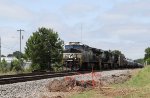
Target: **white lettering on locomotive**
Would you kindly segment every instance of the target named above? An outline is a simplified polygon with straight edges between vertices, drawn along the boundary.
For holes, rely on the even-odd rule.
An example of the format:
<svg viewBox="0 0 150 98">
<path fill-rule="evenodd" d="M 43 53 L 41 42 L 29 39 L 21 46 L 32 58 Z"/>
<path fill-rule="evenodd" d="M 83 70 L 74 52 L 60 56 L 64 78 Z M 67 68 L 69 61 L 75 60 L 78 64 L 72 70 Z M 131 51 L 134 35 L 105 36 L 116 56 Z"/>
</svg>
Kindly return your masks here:
<svg viewBox="0 0 150 98">
<path fill-rule="evenodd" d="M 63 53 L 63 58 L 67 59 L 68 58 L 81 58 L 81 53 Z"/>
</svg>

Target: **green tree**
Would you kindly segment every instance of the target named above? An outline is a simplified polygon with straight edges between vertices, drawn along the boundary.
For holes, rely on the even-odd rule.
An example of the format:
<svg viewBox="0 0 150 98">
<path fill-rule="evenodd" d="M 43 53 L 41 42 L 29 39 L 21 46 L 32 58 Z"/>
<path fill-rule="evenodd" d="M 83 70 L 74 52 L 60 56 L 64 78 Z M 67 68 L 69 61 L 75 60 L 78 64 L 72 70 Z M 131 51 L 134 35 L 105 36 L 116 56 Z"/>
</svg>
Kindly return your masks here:
<svg viewBox="0 0 150 98">
<path fill-rule="evenodd" d="M 4 73 L 9 71 L 9 67 L 5 59 L 3 59 L 0 66 L 0 71 Z"/>
<path fill-rule="evenodd" d="M 16 72 L 24 70 L 23 69 L 21 65 L 20 67 L 20 62 L 17 60 L 13 60 L 11 63 L 10 71 L 11 70 L 12 71 L 16 71 Z"/>
<path fill-rule="evenodd" d="M 28 40 L 26 44 L 25 53 L 25 54 L 32 62 L 33 69 L 38 68 L 39 70 L 39 68 L 43 70 L 46 69 L 51 68 L 51 66 L 48 66 L 52 64 L 50 63 L 61 62 L 62 58 L 63 45 L 64 43 L 59 37 L 57 32 L 56 32 L 51 29 L 43 28 L 39 28 L 38 31 L 34 32 L 33 33 L 33 34 Z"/>
<path fill-rule="evenodd" d="M 1 55 L 1 57 L 7 57 L 5 55 Z"/>
<path fill-rule="evenodd" d="M 149 47 L 145 49 L 145 54 L 144 61 L 147 61 L 147 64 L 150 64 L 150 47 Z"/>
<path fill-rule="evenodd" d="M 21 58 L 23 58 L 23 53 L 20 53 L 20 51 L 15 51 L 15 53 L 14 51 L 12 55 L 18 59 L 20 58 L 20 54 L 21 54 Z"/>
<path fill-rule="evenodd" d="M 122 54 L 121 51 L 117 50 L 113 50 L 112 53 L 115 54 L 119 55 L 124 56 L 123 52 Z"/>
<path fill-rule="evenodd" d="M 141 58 L 139 59 L 133 60 L 138 63 L 144 64 L 144 60 L 145 59 Z"/>
<path fill-rule="evenodd" d="M 149 47 L 145 49 L 145 55 L 144 60 L 148 59 L 149 57 L 150 59 L 150 47 Z"/>
<path fill-rule="evenodd" d="M 13 54 L 8 54 L 7 57 L 13 57 Z"/>
<path fill-rule="evenodd" d="M 150 63 L 150 58 L 149 58 L 147 59 L 146 59 L 148 66 Z"/>
</svg>

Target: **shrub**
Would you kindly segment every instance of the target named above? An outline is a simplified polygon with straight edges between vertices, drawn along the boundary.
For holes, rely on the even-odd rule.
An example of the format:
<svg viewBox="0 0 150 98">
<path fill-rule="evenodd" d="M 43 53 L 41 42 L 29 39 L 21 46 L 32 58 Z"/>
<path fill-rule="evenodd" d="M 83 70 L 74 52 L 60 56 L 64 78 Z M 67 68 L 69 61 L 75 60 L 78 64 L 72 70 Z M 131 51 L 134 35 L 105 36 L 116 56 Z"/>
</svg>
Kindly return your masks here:
<svg viewBox="0 0 150 98">
<path fill-rule="evenodd" d="M 9 65 L 8 64 L 5 59 L 3 59 L 0 65 L 0 72 L 5 73 L 9 71 L 10 71 Z"/>
<path fill-rule="evenodd" d="M 11 65 L 10 70 L 12 71 L 16 71 L 16 72 L 20 71 L 24 71 L 23 70 L 22 66 L 21 66 L 19 61 L 17 60 L 13 60 L 11 63 Z"/>
<path fill-rule="evenodd" d="M 148 66 L 150 63 L 150 58 L 149 58 L 147 59 L 146 59 Z"/>
<path fill-rule="evenodd" d="M 54 63 L 52 66 L 52 70 L 57 71 L 62 71 L 62 67 L 60 63 Z"/>
<path fill-rule="evenodd" d="M 42 67 L 38 64 L 32 64 L 29 69 L 32 71 L 36 70 L 40 70 L 41 68 Z"/>
</svg>

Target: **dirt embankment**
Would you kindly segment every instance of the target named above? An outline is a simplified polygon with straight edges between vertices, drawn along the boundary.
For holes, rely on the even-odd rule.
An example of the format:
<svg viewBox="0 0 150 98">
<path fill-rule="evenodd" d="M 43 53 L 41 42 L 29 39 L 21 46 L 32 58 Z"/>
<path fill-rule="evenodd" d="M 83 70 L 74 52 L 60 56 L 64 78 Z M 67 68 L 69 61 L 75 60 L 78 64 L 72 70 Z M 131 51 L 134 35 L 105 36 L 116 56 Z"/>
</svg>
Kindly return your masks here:
<svg viewBox="0 0 150 98">
<path fill-rule="evenodd" d="M 94 88 L 98 88 L 99 90 L 103 90 L 105 87 L 106 89 L 109 84 L 120 83 L 122 83 L 126 81 L 131 77 L 131 73 L 127 71 L 128 72 L 117 74 L 113 74 L 108 76 L 102 77 L 98 80 L 94 81 L 96 80 L 89 80 L 83 81 L 85 80 L 80 81 L 75 79 L 71 77 L 67 77 L 63 79 L 59 80 L 56 79 L 52 81 L 51 80 L 47 86 L 46 84 L 46 90 L 41 92 L 39 92 L 28 98 L 65 98 L 72 95 L 72 94 L 76 93 L 80 93 L 84 91 L 93 89 Z"/>
</svg>

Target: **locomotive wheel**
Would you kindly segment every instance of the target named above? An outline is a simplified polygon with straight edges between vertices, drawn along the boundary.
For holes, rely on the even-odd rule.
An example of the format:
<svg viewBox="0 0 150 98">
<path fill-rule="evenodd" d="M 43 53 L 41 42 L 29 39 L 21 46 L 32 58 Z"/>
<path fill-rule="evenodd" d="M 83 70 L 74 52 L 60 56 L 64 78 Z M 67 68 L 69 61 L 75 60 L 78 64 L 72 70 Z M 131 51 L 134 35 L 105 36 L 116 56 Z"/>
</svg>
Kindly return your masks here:
<svg viewBox="0 0 150 98">
<path fill-rule="evenodd" d="M 71 71 L 78 71 L 80 69 L 79 66 L 80 65 L 73 65 L 71 69 L 73 70 Z"/>
</svg>

